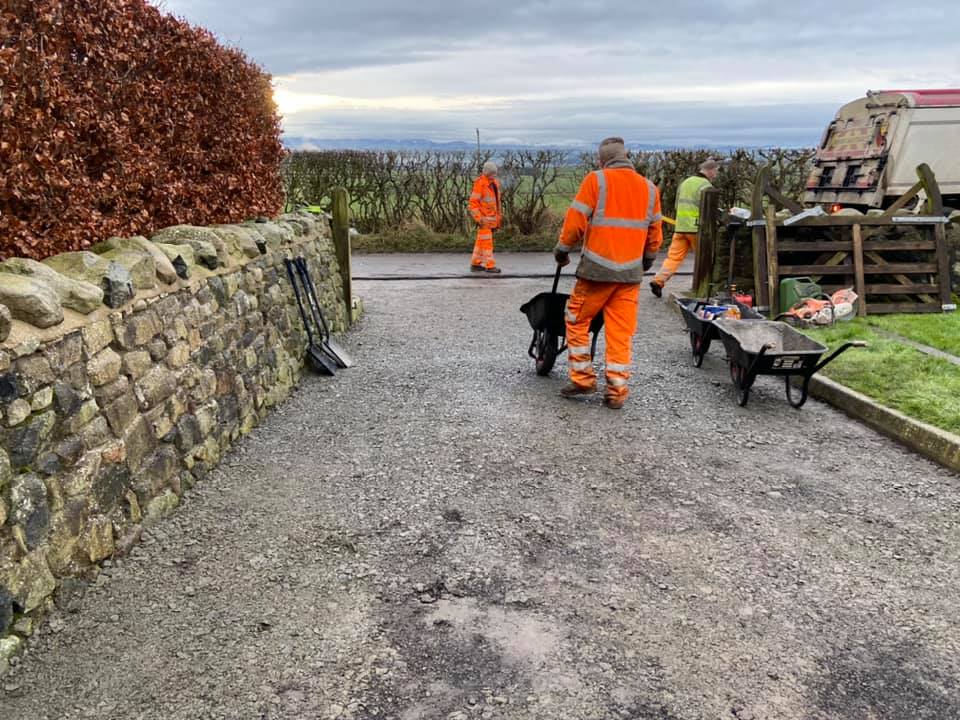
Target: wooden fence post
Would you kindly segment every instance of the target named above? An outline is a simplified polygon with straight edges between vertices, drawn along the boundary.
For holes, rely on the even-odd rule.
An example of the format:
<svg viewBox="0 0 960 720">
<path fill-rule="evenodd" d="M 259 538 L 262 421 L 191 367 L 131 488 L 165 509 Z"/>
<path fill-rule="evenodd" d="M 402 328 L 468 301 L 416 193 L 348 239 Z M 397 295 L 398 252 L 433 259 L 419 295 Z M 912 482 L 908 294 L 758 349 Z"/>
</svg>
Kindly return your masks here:
<svg viewBox="0 0 960 720">
<path fill-rule="evenodd" d="M 698 237 L 693 282 L 692 286 L 696 297 L 705 298 L 709 295 L 714 265 L 718 224 L 719 190 L 711 187 L 703 190 L 700 197 L 700 208 Z"/>
<path fill-rule="evenodd" d="M 332 230 L 337 259 L 340 271 L 346 308 L 346 321 L 348 328 L 352 323 L 353 302 L 352 281 L 349 199 L 349 192 L 344 187 L 336 187 L 331 191 L 333 202 L 332 213 L 333 217 Z"/>
</svg>

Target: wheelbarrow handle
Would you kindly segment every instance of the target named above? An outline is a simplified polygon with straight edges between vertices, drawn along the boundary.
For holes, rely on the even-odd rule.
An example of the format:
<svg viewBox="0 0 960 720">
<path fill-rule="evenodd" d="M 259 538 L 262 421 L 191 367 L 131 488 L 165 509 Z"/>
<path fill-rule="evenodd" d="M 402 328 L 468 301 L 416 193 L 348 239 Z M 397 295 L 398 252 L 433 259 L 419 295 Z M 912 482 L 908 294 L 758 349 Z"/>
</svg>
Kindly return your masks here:
<svg viewBox="0 0 960 720">
<path fill-rule="evenodd" d="M 552 294 L 556 294 L 557 292 L 559 281 L 561 275 L 562 269 L 561 265 L 557 264 L 557 267 L 555 273 L 552 290 Z"/>
<path fill-rule="evenodd" d="M 768 350 L 772 350 L 776 348 L 776 344 L 771 342 L 763 345 L 760 349 L 747 371 L 747 377 L 755 376 L 756 369 L 766 354 Z"/>
<path fill-rule="evenodd" d="M 869 347 L 867 342 L 858 340 L 847 342 L 842 345 L 825 359 L 818 363 L 811 374 L 818 372 L 824 367 L 841 354 L 852 347 L 861 348 Z"/>
</svg>

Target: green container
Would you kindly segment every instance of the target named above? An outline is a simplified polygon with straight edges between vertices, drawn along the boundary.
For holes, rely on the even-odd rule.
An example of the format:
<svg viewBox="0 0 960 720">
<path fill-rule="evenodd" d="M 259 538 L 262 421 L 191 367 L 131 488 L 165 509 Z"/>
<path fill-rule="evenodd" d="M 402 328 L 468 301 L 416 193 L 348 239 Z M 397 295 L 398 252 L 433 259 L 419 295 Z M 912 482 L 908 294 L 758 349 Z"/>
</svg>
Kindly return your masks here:
<svg viewBox="0 0 960 720">
<path fill-rule="evenodd" d="M 822 288 L 808 277 L 800 277 L 798 278 L 788 278 L 781 280 L 779 290 L 779 312 L 783 313 L 805 298 L 818 297 L 822 295 Z"/>
</svg>

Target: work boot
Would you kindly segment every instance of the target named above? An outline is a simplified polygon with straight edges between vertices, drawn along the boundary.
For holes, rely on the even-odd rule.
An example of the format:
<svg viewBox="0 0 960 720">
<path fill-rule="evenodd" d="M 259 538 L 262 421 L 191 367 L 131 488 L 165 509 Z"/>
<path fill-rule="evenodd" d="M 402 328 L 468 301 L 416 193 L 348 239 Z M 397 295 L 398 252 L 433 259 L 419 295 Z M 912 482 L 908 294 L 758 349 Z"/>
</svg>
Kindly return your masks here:
<svg viewBox="0 0 960 720">
<path fill-rule="evenodd" d="M 624 399 L 619 397 L 611 396 L 606 396 L 603 401 L 605 406 L 610 409 L 615 410 L 623 409 L 624 404 Z"/>
<path fill-rule="evenodd" d="M 471 264 L 470 271 L 473 272 L 484 272 L 484 268 L 482 265 L 478 264 Z"/>
<path fill-rule="evenodd" d="M 577 396 L 593 394 L 596 390 L 596 386 L 590 387 L 583 387 L 570 382 L 560 390 L 560 395 L 565 398 L 573 398 Z"/>
<path fill-rule="evenodd" d="M 492 274 L 501 274 L 502 272 L 500 268 L 498 267 L 489 267 L 485 269 L 485 272 Z"/>
<path fill-rule="evenodd" d="M 655 280 L 652 280 L 649 285 L 651 291 L 654 296 L 658 298 L 662 298 L 663 286 L 662 284 Z"/>
</svg>

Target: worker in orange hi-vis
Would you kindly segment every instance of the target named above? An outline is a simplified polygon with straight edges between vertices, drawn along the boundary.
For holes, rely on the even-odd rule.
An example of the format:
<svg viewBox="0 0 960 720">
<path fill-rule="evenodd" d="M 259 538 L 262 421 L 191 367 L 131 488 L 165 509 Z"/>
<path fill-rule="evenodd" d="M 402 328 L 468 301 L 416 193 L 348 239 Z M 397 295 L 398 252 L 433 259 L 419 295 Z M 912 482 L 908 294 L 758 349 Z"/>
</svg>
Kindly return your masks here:
<svg viewBox="0 0 960 720">
<path fill-rule="evenodd" d="M 471 271 L 498 274 L 502 271 L 495 265 L 493 232 L 501 226 L 502 221 L 500 185 L 497 179 L 498 167 L 493 161 L 487 161 L 483 166 L 481 175 L 475 180 L 468 204 L 468 209 L 472 218 L 478 227 L 471 265 Z"/>
<path fill-rule="evenodd" d="M 720 166 L 719 162 L 711 157 L 699 165 L 699 174 L 686 178 L 680 185 L 677 192 L 676 223 L 667 256 L 659 272 L 650 284 L 651 291 L 657 298 L 661 297 L 664 286 L 677 271 L 691 249 L 696 252 L 699 231 L 700 199 L 702 191 L 712 186 L 712 181 L 716 179 Z"/>
<path fill-rule="evenodd" d="M 568 398 L 596 392 L 597 382 L 590 353 L 589 329 L 592 320 L 600 312 L 604 313 L 606 344 L 606 386 L 604 403 L 610 409 L 621 409 L 627 397 L 631 365 L 631 343 L 636 328 L 640 285 L 645 271 L 652 266 L 662 242 L 661 208 L 659 190 L 652 182 L 638 173 L 630 161 L 622 138 L 603 140 L 599 147 L 600 169 L 587 175 L 567 212 L 554 254 L 558 265 L 565 266 L 570 262 L 569 254 L 582 244 L 581 258 L 576 274 L 578 279 L 566 308 L 566 331 L 569 354 L 570 383 L 561 390 L 561 395 Z"/>
</svg>

